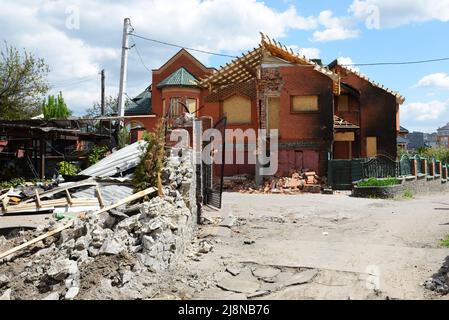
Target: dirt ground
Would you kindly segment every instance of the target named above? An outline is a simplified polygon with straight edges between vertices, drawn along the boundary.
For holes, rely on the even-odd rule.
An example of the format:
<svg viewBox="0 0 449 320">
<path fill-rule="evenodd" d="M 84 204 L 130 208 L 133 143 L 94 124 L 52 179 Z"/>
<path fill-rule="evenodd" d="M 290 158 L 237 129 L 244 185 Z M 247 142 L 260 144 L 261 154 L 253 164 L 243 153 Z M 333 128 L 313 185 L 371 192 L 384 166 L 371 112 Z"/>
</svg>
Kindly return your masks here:
<svg viewBox="0 0 449 320">
<path fill-rule="evenodd" d="M 112 288 L 101 279 L 116 279 L 120 270 L 132 267 L 134 261 L 117 256 L 103 257 L 92 266 L 81 270 L 81 291 L 77 299 L 448 299 L 449 296 L 440 296 L 424 288 L 422 284 L 439 271 L 445 261 L 449 262 L 449 249 L 440 246 L 440 240 L 449 233 L 449 201 L 446 194 L 420 196 L 413 199 L 389 200 L 351 198 L 346 192 L 329 195 L 314 194 L 276 195 L 225 193 L 223 198 L 224 206 L 219 212 L 205 207 L 206 225 L 198 226 L 197 236 L 187 248 L 186 256 L 175 269 L 163 275 L 145 272 L 125 286 Z M 20 276 L 31 263 L 19 258 L 15 264 L 2 266 L 2 272 L 7 272 L 6 268 L 15 268 L 13 282 L 15 292 L 32 299 L 44 298 L 33 285 L 35 279 Z M 49 215 L 39 215 L 32 219 L 28 216 L 0 217 L 2 225 L 6 227 L 19 225 L 25 228 L 36 227 L 49 219 Z M 26 231 L 5 246 L 0 245 L 2 251 L 27 240 L 30 231 Z"/>
<path fill-rule="evenodd" d="M 253 299 L 448 299 L 423 288 L 422 284 L 439 270 L 449 255 L 449 249 L 440 246 L 440 240 L 449 233 L 449 201 L 446 194 L 420 196 L 413 199 L 389 200 L 352 198 L 346 192 L 332 195 L 308 194 L 291 196 L 277 195 L 257 195 L 233 193 L 224 193 L 224 208 L 220 211 L 205 210 L 212 223 L 199 228 L 197 243 L 206 239 L 213 244 L 213 250 L 206 254 L 191 253 L 173 277 L 173 291 L 160 294 L 156 298 Z M 311 278 L 292 286 L 284 280 L 294 275 L 301 277 L 306 270 L 313 273 Z M 229 276 L 229 270 L 237 276 Z"/>
</svg>

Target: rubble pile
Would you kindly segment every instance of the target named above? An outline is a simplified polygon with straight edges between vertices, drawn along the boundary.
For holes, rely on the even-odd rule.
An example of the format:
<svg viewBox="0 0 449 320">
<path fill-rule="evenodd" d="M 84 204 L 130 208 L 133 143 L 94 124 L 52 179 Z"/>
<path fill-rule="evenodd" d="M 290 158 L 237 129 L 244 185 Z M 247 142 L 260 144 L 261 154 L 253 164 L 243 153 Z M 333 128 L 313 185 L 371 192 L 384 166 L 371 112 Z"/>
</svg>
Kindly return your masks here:
<svg viewBox="0 0 449 320">
<path fill-rule="evenodd" d="M 125 287 L 129 283 L 128 291 L 132 289 L 132 280 L 145 273 L 158 273 L 171 269 L 184 254 L 186 246 L 192 239 L 196 211 L 195 190 L 195 179 L 191 153 L 181 150 L 172 149 L 166 159 L 162 174 L 163 182 L 163 197 L 158 196 L 140 204 L 131 204 L 102 214 L 94 215 L 88 213 L 80 215 L 73 220 L 73 228 L 69 228 L 54 236 L 49 237 L 24 250 L 5 258 L 0 263 L 0 296 L 7 294 L 15 299 L 64 299 L 69 300 L 78 298 L 94 287 L 100 286 L 104 295 L 109 289 Z M 48 226 L 27 233 L 27 241 L 47 231 L 56 229 L 67 221 L 56 222 L 52 220 Z"/>
<path fill-rule="evenodd" d="M 424 282 L 423 286 L 427 289 L 432 291 L 440 295 L 445 295 L 449 294 L 449 258 L 447 258 L 445 262 L 438 272 L 432 277 L 426 281 Z"/>
<path fill-rule="evenodd" d="M 228 178 L 225 178 L 224 183 L 224 188 L 230 191 L 238 192 L 242 193 L 259 194 L 279 193 L 282 194 L 292 194 L 304 192 L 313 193 L 320 193 L 322 186 L 326 184 L 326 179 L 318 176 L 315 171 L 305 170 L 303 171 L 292 171 L 290 175 L 285 177 L 270 177 L 264 180 L 263 186 L 257 186 L 255 183 L 253 178 L 247 175 L 241 175 Z"/>
</svg>

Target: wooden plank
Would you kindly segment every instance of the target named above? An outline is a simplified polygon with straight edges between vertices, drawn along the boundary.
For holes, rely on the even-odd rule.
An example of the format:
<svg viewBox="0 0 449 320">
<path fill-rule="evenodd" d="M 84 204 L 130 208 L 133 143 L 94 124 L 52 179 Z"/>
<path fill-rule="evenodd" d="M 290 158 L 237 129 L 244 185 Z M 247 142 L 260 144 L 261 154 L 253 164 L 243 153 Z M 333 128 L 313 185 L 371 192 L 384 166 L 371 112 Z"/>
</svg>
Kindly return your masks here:
<svg viewBox="0 0 449 320">
<path fill-rule="evenodd" d="M 52 196 L 58 193 L 75 188 L 87 186 L 95 186 L 99 184 L 93 180 L 89 179 L 87 180 L 86 180 L 74 183 L 67 186 L 59 187 L 56 188 L 42 193 L 40 195 L 41 198 L 48 197 Z M 28 200 L 21 202 L 23 203 L 27 203 L 32 202 L 35 200 L 33 199 L 29 199 Z"/>
<path fill-rule="evenodd" d="M 27 247 L 44 239 L 61 232 L 62 231 L 72 226 L 73 225 L 73 221 L 70 222 L 54 230 L 46 232 L 46 233 L 33 239 L 0 254 L 0 259 L 2 259 L 14 253 Z"/>
<path fill-rule="evenodd" d="M 101 208 L 104 208 L 105 206 L 104 199 L 101 193 L 99 186 L 97 186 L 96 189 L 97 197 Z"/>
<path fill-rule="evenodd" d="M 42 206 L 42 205 L 39 195 L 38 189 L 37 188 L 35 189 L 36 203 L 38 208 L 41 208 Z"/>
<path fill-rule="evenodd" d="M 12 187 L 11 188 L 4 193 L 5 194 L 0 195 L 0 200 L 2 200 L 8 196 L 8 194 L 12 193 L 14 190 Z"/>
<path fill-rule="evenodd" d="M 73 203 L 70 193 L 68 189 L 67 190 L 66 188 L 65 193 L 66 191 L 67 201 L 70 205 L 73 204 Z"/>
<path fill-rule="evenodd" d="M 93 213 L 94 214 L 98 214 L 109 211 L 109 210 L 114 209 L 120 206 L 125 204 L 139 199 L 143 197 L 152 193 L 156 192 L 157 190 L 158 189 L 152 187 L 136 193 L 132 195 L 122 199 L 116 203 L 109 206 L 103 208 Z"/>
</svg>

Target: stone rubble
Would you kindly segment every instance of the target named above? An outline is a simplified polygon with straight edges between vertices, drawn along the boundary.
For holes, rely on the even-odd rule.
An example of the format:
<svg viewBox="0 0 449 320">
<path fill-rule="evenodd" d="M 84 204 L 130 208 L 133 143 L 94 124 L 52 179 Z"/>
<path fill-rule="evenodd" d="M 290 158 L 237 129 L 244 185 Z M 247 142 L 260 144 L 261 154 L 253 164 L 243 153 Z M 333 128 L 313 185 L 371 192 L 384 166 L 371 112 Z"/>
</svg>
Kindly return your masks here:
<svg viewBox="0 0 449 320">
<path fill-rule="evenodd" d="M 110 214 L 88 215 L 75 219 L 73 228 L 67 229 L 55 237 L 51 237 L 40 243 L 35 253 L 26 257 L 25 270 L 19 274 L 25 283 L 34 283 L 44 299 L 51 300 L 61 299 L 72 300 L 78 297 L 85 285 L 81 276 L 83 268 L 94 265 L 99 258 L 104 256 L 125 258 L 131 262 L 116 270 L 112 279 L 102 279 L 103 289 L 108 290 L 112 287 L 123 286 L 130 283 L 137 276 L 144 271 L 157 273 L 170 270 L 184 254 L 186 247 L 192 239 L 195 222 L 196 206 L 195 173 L 193 169 L 191 152 L 171 148 L 162 173 L 164 197 L 155 197 L 139 205 L 133 204 L 121 211 L 115 210 Z M 1 290 L 12 283 L 8 275 L 0 274 L 0 295 L 6 300 L 12 289 Z M 61 223 L 54 223 L 38 231 L 41 233 L 59 227 Z M 212 244 L 204 242 L 200 250 L 205 253 L 212 250 Z M 13 298 L 23 298 L 13 294 Z M 14 263 L 14 257 L 8 264 Z M 183 157 L 179 156 L 183 151 Z"/>
</svg>

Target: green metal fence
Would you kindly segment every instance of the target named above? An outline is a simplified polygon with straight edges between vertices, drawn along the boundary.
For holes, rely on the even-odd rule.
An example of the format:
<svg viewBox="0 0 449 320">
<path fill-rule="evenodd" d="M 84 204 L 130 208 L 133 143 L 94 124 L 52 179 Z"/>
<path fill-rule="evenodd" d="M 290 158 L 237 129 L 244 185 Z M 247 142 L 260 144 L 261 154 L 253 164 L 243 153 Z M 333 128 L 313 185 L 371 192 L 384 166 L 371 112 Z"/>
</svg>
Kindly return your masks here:
<svg viewBox="0 0 449 320">
<path fill-rule="evenodd" d="M 385 155 L 379 155 L 372 158 L 368 158 L 345 160 L 330 160 L 328 164 L 328 183 L 333 189 L 340 190 L 347 190 L 352 188 L 353 182 L 373 177 L 378 178 L 394 177 L 409 176 L 413 174 L 412 169 L 412 160 L 416 160 L 416 170 L 418 175 L 426 174 L 429 175 L 433 172 L 433 175 L 439 175 L 446 179 L 449 172 L 449 164 L 442 163 L 442 170 L 438 169 L 441 162 L 433 158 L 429 159 L 418 155 L 411 157 L 407 155 L 403 155 L 400 160 L 396 161 Z M 427 161 L 426 167 L 423 167 L 423 160 Z M 432 172 L 431 168 L 435 168 Z"/>
</svg>

